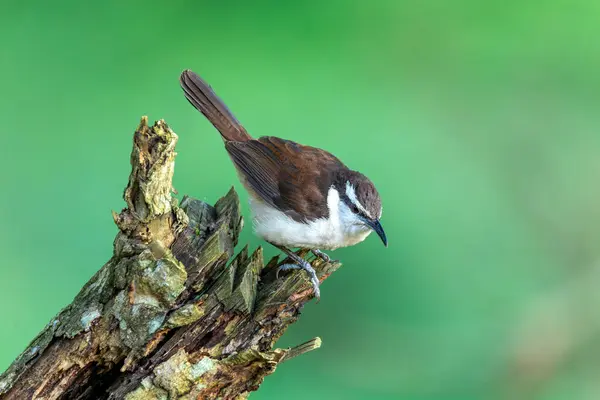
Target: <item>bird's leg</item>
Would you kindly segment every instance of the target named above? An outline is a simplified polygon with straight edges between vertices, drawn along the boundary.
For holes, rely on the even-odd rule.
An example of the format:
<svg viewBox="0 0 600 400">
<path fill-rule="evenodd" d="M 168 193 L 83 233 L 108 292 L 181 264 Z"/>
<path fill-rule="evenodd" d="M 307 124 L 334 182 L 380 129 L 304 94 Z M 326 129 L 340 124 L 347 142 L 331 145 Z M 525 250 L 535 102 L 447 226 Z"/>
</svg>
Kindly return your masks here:
<svg viewBox="0 0 600 400">
<path fill-rule="evenodd" d="M 276 274 L 277 278 L 280 271 L 284 270 L 295 269 L 302 269 L 306 271 L 310 278 L 311 283 L 313 287 L 314 294 L 318 301 L 320 298 L 319 280 L 314 269 L 309 262 L 300 257 L 295 253 L 289 249 L 283 246 L 278 245 L 270 243 L 285 253 L 294 263 L 292 264 L 284 264 L 279 267 Z"/>
<path fill-rule="evenodd" d="M 311 249 L 311 252 L 317 257 L 321 258 L 324 262 L 328 263 L 332 261 L 331 260 L 330 256 L 323 252 L 317 249 Z"/>
</svg>

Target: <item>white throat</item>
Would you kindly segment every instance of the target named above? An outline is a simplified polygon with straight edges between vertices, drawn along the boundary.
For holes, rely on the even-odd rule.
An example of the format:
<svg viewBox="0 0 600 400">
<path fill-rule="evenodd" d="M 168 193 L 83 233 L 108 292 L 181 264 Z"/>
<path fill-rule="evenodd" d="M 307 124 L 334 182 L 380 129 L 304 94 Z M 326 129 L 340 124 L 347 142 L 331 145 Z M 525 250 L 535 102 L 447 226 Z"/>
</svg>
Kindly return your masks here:
<svg viewBox="0 0 600 400">
<path fill-rule="evenodd" d="M 253 223 L 256 234 L 266 240 L 286 247 L 331 250 L 356 244 L 362 241 L 370 234 L 371 230 L 341 201 L 339 192 L 333 186 L 328 190 L 327 203 L 329 214 L 327 218 L 321 218 L 305 223 L 295 221 L 284 213 L 266 204 L 258 199 L 250 197 L 250 204 L 253 215 Z"/>
</svg>

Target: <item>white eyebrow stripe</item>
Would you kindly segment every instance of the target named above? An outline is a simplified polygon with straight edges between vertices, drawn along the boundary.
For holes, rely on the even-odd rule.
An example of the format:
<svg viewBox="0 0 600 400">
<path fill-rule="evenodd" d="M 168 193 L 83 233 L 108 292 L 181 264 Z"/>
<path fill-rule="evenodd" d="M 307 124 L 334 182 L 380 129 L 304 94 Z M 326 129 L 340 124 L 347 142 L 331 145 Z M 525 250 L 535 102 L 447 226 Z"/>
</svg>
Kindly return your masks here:
<svg viewBox="0 0 600 400">
<path fill-rule="evenodd" d="M 346 194 L 353 204 L 357 206 L 357 208 L 370 218 L 372 218 L 371 214 L 363 207 L 357 199 L 354 186 L 348 181 L 346 183 Z"/>
</svg>

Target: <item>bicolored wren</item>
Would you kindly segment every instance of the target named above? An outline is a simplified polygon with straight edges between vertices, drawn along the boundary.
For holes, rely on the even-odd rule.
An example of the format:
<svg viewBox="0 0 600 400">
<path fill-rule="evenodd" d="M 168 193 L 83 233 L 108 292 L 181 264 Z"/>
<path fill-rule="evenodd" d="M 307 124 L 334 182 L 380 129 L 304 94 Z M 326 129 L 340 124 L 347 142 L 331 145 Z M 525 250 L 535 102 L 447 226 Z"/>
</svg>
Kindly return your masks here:
<svg viewBox="0 0 600 400">
<path fill-rule="evenodd" d="M 350 169 L 332 154 L 324 150 L 271 136 L 254 139 L 239 122 L 207 83 L 194 72 L 186 70 L 180 75 L 180 84 L 188 101 L 208 119 L 220 133 L 228 153 L 249 196 L 255 233 L 287 254 L 294 264 L 283 264 L 280 269 L 300 268 L 307 272 L 313 286 L 315 297 L 320 297 L 319 281 L 311 264 L 289 249 L 294 248 L 309 249 L 317 256 L 329 262 L 329 257 L 320 250 L 331 250 L 360 243 L 374 230 L 387 247 L 387 239 L 380 222 L 382 207 L 380 196 L 370 179 L 359 172 Z"/>
</svg>

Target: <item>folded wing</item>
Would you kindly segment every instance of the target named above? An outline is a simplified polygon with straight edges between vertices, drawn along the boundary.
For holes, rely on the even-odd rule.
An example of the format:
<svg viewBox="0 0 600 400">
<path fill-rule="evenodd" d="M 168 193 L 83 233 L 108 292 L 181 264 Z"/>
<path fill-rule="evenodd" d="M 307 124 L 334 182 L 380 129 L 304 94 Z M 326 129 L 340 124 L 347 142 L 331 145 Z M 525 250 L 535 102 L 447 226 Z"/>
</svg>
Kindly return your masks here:
<svg viewBox="0 0 600 400">
<path fill-rule="evenodd" d="M 274 137 L 262 137 L 258 139 L 240 142 L 230 141 L 225 143 L 226 148 L 238 171 L 246 188 L 267 204 L 278 209 L 297 221 L 307 221 L 328 216 L 327 195 L 334 178 L 334 172 L 346 167 L 334 156 L 323 150 Z"/>
</svg>

